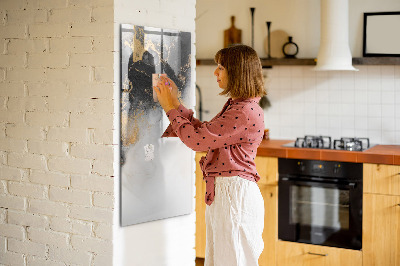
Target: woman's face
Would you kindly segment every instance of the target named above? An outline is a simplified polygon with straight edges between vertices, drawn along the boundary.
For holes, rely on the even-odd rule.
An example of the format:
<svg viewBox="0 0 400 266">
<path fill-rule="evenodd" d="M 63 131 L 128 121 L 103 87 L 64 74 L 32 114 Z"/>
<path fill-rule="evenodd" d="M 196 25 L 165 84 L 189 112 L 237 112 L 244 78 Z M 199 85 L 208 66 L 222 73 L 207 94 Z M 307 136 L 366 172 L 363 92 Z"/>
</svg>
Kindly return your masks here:
<svg viewBox="0 0 400 266">
<path fill-rule="evenodd" d="M 221 89 L 226 89 L 228 84 L 228 75 L 227 71 L 222 65 L 218 64 L 218 65 L 215 71 L 214 70 L 214 74 L 217 78 L 217 81 Z"/>
</svg>

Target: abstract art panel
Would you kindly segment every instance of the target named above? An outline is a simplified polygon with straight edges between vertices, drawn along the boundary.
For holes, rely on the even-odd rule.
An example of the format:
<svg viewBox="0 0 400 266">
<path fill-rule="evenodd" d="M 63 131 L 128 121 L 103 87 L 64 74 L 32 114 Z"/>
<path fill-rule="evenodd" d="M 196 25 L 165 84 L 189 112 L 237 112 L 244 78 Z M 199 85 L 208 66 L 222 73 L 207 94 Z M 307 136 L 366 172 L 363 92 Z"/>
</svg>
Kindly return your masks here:
<svg viewBox="0 0 400 266">
<path fill-rule="evenodd" d="M 187 214 L 191 213 L 193 196 L 192 189 L 192 179 L 194 171 L 193 152 L 189 149 L 177 138 L 161 138 L 162 134 L 168 125 L 169 121 L 158 102 L 153 98 L 152 79 L 152 74 L 165 74 L 174 81 L 178 88 L 181 101 L 187 106 L 192 103 L 193 91 L 191 84 L 192 57 L 191 50 L 191 33 L 151 27 L 121 24 L 121 33 L 121 147 L 120 151 L 121 169 L 121 225 L 125 226 Z"/>
</svg>

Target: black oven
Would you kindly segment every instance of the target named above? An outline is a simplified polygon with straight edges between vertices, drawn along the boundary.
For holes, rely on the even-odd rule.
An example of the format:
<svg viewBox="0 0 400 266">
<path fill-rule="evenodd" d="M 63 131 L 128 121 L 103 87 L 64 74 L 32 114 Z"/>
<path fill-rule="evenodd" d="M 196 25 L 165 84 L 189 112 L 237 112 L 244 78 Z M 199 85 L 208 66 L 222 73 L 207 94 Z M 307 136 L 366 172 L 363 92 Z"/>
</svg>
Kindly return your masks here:
<svg viewBox="0 0 400 266">
<path fill-rule="evenodd" d="M 279 158 L 278 163 L 279 180 L 278 209 L 278 238 L 282 240 L 328 246 L 360 250 L 362 246 L 362 181 L 363 170 L 362 164 L 342 162 L 309 160 L 287 159 Z"/>
</svg>

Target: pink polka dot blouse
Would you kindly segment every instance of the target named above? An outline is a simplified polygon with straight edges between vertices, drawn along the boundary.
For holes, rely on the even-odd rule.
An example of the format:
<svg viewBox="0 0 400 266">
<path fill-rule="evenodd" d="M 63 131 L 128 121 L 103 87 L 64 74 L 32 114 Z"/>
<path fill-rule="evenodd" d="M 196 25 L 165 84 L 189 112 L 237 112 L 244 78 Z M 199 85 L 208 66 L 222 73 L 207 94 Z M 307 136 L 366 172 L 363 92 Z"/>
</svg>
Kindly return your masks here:
<svg viewBox="0 0 400 266">
<path fill-rule="evenodd" d="M 260 179 L 254 160 L 256 156 L 257 150 L 263 138 L 265 128 L 263 110 L 258 104 L 260 97 L 244 99 L 228 99 L 221 112 L 216 115 L 210 122 L 203 122 L 193 117 L 193 111 L 185 108 L 182 104 L 178 109 L 171 109 L 167 114 L 170 124 L 162 136 L 163 137 L 179 137 L 185 145 L 195 151 L 207 151 L 206 156 L 201 158 L 200 165 L 206 185 L 205 203 L 210 206 L 215 197 L 214 184 L 215 177 L 220 176 L 226 177 L 233 176 L 239 176 L 248 180 L 256 182 Z"/>
</svg>

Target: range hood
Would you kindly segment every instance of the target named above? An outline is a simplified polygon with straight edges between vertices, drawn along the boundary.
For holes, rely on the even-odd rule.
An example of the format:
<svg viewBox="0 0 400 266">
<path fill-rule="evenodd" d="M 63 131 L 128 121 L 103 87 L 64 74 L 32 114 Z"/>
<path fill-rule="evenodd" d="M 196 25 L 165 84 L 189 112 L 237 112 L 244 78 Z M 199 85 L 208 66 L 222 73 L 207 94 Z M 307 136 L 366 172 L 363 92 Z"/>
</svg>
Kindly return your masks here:
<svg viewBox="0 0 400 266">
<path fill-rule="evenodd" d="M 352 66 L 352 57 L 349 46 L 349 15 L 348 0 L 321 0 L 321 31 L 320 46 L 317 60 L 317 64 L 314 70 L 319 71 L 342 70 L 359 71 Z"/>
</svg>

